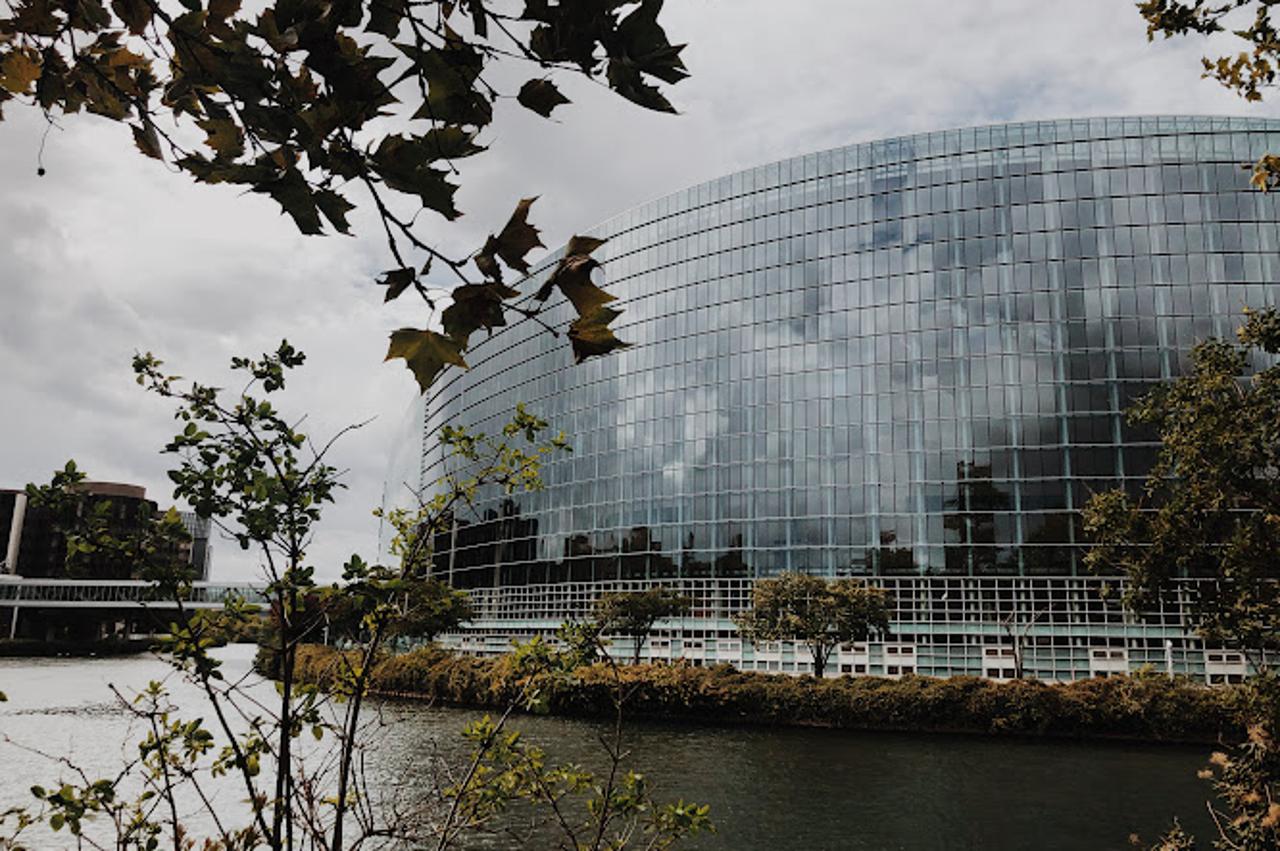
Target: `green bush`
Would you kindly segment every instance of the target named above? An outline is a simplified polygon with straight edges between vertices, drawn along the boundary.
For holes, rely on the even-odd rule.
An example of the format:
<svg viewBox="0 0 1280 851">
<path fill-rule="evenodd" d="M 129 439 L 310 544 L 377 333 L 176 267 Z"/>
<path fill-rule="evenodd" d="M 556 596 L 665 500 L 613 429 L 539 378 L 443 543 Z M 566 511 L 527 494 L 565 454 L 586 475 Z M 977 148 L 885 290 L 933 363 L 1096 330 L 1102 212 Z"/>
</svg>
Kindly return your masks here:
<svg viewBox="0 0 1280 851">
<path fill-rule="evenodd" d="M 728 666 L 643 665 L 618 668 L 628 690 L 627 711 L 630 717 L 717 723 L 1067 737 L 1096 737 L 1205 743 L 1240 737 L 1241 690 L 1233 687 L 1208 687 L 1183 678 L 1143 675 L 1062 683 L 1021 680 L 1001 683 L 972 677 L 934 678 L 909 676 L 896 680 L 873 677 L 825 679 L 739 671 Z M 517 691 L 509 659 L 459 656 L 433 646 L 380 659 L 373 672 L 370 684 L 381 695 L 431 699 L 441 704 L 488 708 L 505 706 Z M 571 681 L 549 680 L 545 685 L 552 713 L 578 717 L 608 717 L 613 711 L 614 672 L 602 663 L 578 669 Z M 301 681 L 324 687 L 333 683 L 340 652 L 324 646 L 304 646 L 298 651 L 296 675 Z"/>
</svg>

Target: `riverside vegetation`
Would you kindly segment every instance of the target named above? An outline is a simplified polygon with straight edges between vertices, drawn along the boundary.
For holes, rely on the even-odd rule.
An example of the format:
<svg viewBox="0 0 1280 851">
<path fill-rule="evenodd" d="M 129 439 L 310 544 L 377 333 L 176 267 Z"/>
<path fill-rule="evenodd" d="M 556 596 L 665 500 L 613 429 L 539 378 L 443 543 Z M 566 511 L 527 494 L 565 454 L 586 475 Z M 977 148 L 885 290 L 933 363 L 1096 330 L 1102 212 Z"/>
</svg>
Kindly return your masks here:
<svg viewBox="0 0 1280 851">
<path fill-rule="evenodd" d="M 1209 687 L 1184 679 L 1151 674 L 1053 684 L 1032 680 L 998 682 L 974 677 L 932 678 L 911 675 L 897 680 L 875 677 L 813 678 L 740 671 L 729 666 L 633 665 L 617 668 L 600 660 L 576 668 L 570 677 L 546 678 L 541 711 L 573 717 L 610 717 L 618 679 L 626 689 L 628 717 L 716 723 L 1063 737 L 1091 737 L 1170 742 L 1216 742 L 1243 738 L 1242 714 L 1249 704 L 1250 691 L 1241 687 Z M 419 698 L 462 707 L 489 708 L 507 706 L 521 687 L 516 656 L 470 657 L 429 646 L 401 654 L 387 654 L 376 661 L 368 675 L 369 691 L 385 696 Z M 294 678 L 324 690 L 336 685 L 348 663 L 345 652 L 318 644 L 298 648 Z M 274 674 L 270 653 L 259 653 L 259 669 Z"/>
<path fill-rule="evenodd" d="M 483 716 L 462 730 L 472 754 L 463 765 L 437 764 L 435 781 L 407 791 L 406 800 L 371 800 L 364 756 L 378 722 L 365 707 L 374 661 L 406 627 L 416 634 L 445 627 L 467 613 L 461 594 L 432 577 L 432 543 L 483 486 L 511 492 L 539 489 L 542 459 L 567 448 L 562 436 L 547 437 L 547 424 L 518 406 L 513 418 L 494 435 L 447 427 L 440 441 L 453 470 L 413 507 L 385 512 L 395 532 L 389 563 L 369 563 L 354 554 L 344 567 L 342 584 L 320 585 L 306 554 L 324 507 L 342 485 L 327 457 L 335 442 L 313 443 L 274 403 L 305 355 L 283 342 L 274 353 L 232 359 L 232 372 L 246 378 L 238 394 L 168 374 L 151 354 L 134 357 L 138 384 L 174 404 L 181 430 L 164 449 L 178 459 L 169 474 L 178 496 L 262 561 L 269 626 L 261 636 L 280 662 L 275 701 L 262 700 L 244 679 L 225 676 L 211 646 L 258 623 L 260 612 L 234 598 L 221 609 L 197 615 L 185 606 L 195 576 L 178 554 L 182 525 L 158 520 L 139 536 L 114 534 L 76 503 L 79 472 L 71 463 L 41 492 L 41 500 L 67 509 L 54 514 L 70 561 L 102 554 L 117 560 L 147 544 L 137 573 L 178 605 L 160 653 L 204 698 L 198 707 L 178 705 L 163 681 L 153 681 L 138 694 L 115 693 L 121 707 L 144 731 L 136 753 L 114 776 L 95 776 L 68 757 L 25 748 L 50 760 L 51 784 L 32 786 L 33 804 L 0 811 L 0 851 L 22 849 L 30 830 L 68 831 L 77 847 L 227 851 L 257 848 L 462 848 L 498 835 L 506 848 L 554 846 L 577 851 L 668 850 L 693 834 L 713 830 L 706 805 L 659 801 L 643 775 L 630 766 L 623 725 L 624 683 L 615 665 L 613 730 L 600 738 L 608 767 L 599 774 L 561 763 L 505 726 L 512 712 L 544 706 L 547 688 L 601 653 L 598 632 L 567 629 L 563 648 L 532 642 L 513 653 L 510 701 L 496 717 Z M 296 655 L 309 639 L 336 628 L 352 648 L 323 690 L 294 677 Z M 212 789 L 222 783 L 236 784 L 243 807 L 214 806 Z M 189 828 L 191 805 L 212 826 L 200 837 Z M 304 733 L 317 741 L 303 747 Z"/>
</svg>

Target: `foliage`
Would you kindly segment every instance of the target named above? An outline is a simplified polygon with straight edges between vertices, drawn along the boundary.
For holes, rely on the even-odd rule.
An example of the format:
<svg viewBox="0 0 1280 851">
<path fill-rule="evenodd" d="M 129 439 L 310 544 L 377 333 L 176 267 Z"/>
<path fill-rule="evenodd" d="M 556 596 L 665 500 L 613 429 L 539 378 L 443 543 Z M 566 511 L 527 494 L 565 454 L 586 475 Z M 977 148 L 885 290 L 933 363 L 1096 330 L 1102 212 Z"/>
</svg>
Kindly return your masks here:
<svg viewBox="0 0 1280 851">
<path fill-rule="evenodd" d="M 707 806 L 680 802 L 655 804 L 645 775 L 630 770 L 603 778 L 576 765 L 549 765 L 545 750 L 526 741 L 519 732 L 503 732 L 489 715 L 469 725 L 463 734 L 485 752 L 471 777 L 453 790 L 462 806 L 461 825 L 481 826 L 508 803 L 491 790 L 502 789 L 508 800 L 521 799 L 545 805 L 550 814 L 517 840 L 525 846 L 549 823 L 558 828 L 562 837 L 560 847 L 575 849 L 620 849 L 635 847 L 658 850 L 671 848 L 685 837 L 714 830 Z"/>
<path fill-rule="evenodd" d="M 518 847 L 539 847 L 548 843 L 548 834 L 559 836 L 556 847 L 578 851 L 621 851 L 628 848 L 669 849 L 691 835 L 715 831 L 707 806 L 680 802 L 662 804 L 654 800 L 644 775 L 624 767 L 628 758 L 623 731 L 623 712 L 631 694 L 618 666 L 604 653 L 598 629 L 567 627 L 559 631 L 554 645 L 537 638 L 516 645 L 502 669 L 500 690 L 509 692 L 501 718 L 487 716 L 468 726 L 463 734 L 473 743 L 475 755 L 465 776 L 445 792 L 452 802 L 448 820 L 456 834 L 486 828 L 515 803 L 525 803 L 536 815 L 522 832 L 509 819 L 502 833 Z M 544 750 L 525 741 L 519 732 L 506 732 L 504 724 L 514 710 L 548 712 L 551 693 L 574 684 L 582 662 L 600 658 L 607 660 L 596 668 L 603 674 L 612 729 L 598 738 L 608 758 L 607 770 L 597 775 L 575 764 L 550 765 Z M 448 828 L 440 833 L 440 848 L 452 838 Z"/>
<path fill-rule="evenodd" d="M 1229 33 L 1245 43 L 1237 53 L 1202 57 L 1203 76 L 1213 79 L 1250 102 L 1262 101 L 1264 91 L 1275 86 L 1280 65 L 1280 36 L 1272 20 L 1273 4 L 1267 0 L 1224 0 L 1214 3 L 1198 0 L 1188 3 L 1177 0 L 1139 0 L 1138 9 L 1147 23 L 1148 41 L 1158 34 L 1168 38 L 1193 34 L 1204 36 Z M 1280 187 L 1280 155 L 1263 154 L 1252 167 L 1251 184 L 1264 191 Z"/>
<path fill-rule="evenodd" d="M 430 641 L 440 633 L 454 628 L 472 618 L 473 612 L 468 595 L 433 577 L 404 579 L 397 596 L 397 614 L 386 627 L 387 636 L 406 636 Z M 358 640 L 366 628 L 361 600 L 352 594 L 364 594 L 365 590 L 336 584 L 321 591 L 317 604 L 324 617 L 330 640 Z"/>
<path fill-rule="evenodd" d="M 27 484 L 26 493 L 32 507 L 46 513 L 65 542 L 64 572 L 71 578 L 121 579 L 126 578 L 149 578 L 184 569 L 179 548 L 191 538 L 178 512 L 173 508 L 157 514 L 152 503 L 141 501 L 136 504 L 136 516 L 119 520 L 116 505 L 108 498 L 89 494 L 82 487 L 86 475 L 70 460 L 62 469 L 55 471 L 48 485 Z"/>
<path fill-rule="evenodd" d="M 527 218 L 533 198 L 520 200 L 506 225 L 471 256 L 450 257 L 431 245 L 418 222 L 422 209 L 456 220 L 457 162 L 486 150 L 477 137 L 494 120 L 494 104 L 502 95 L 488 80 L 496 65 L 528 63 L 535 71 L 514 96 L 517 103 L 545 118 L 567 101 L 551 77 L 562 72 L 582 75 L 646 109 L 675 112 L 656 83 L 676 84 L 688 73 L 658 20 L 663 0 L 576 2 L 477 0 L 342 0 L 338 3 L 280 0 L 243 7 L 240 0 L 79 0 L 74 3 L 14 0 L 0 23 L 0 103 L 19 98 L 39 108 L 48 120 L 83 111 L 129 125 L 135 146 L 146 156 L 167 162 L 199 183 L 237 185 L 275 200 L 303 234 L 351 233 L 352 189 L 361 190 L 378 215 L 394 267 L 378 276 L 388 301 L 413 288 L 443 329 L 405 327 L 393 333 L 387 358 L 404 358 L 424 390 L 447 365 L 462 367 L 472 333 L 505 325 L 510 315 L 533 319 L 556 287 L 578 312 L 567 333 L 577 359 L 608 353 L 623 345 L 608 326 L 619 313 L 603 306 L 614 298 L 591 282 L 592 252 L 602 241 L 575 236 L 546 286 L 529 303 L 503 281 L 503 265 L 522 276 L 530 270 L 526 256 L 542 242 Z M 454 285 L 441 285 L 430 278 L 433 261 L 447 268 Z M 438 315 L 437 304 L 447 295 L 450 306 Z"/>
<path fill-rule="evenodd" d="M 1218 835 L 1214 842 L 1214 848 L 1244 851 L 1269 851 L 1280 846 L 1280 747 L 1274 739 L 1277 683 L 1269 676 L 1241 687 L 1245 706 L 1240 715 L 1247 732 L 1243 739 L 1232 747 L 1214 752 L 1198 776 L 1212 783 L 1217 797 L 1207 805 Z M 1175 820 L 1171 829 L 1150 847 L 1151 851 L 1191 851 L 1197 847 L 1194 838 Z M 1133 845 L 1142 846 L 1137 836 L 1130 838 Z M 1259 714 L 1259 702 L 1265 710 Z"/>
<path fill-rule="evenodd" d="M 1216 847 L 1250 849 L 1274 848 L 1280 840 L 1280 805 L 1272 805 L 1280 785 L 1280 765 L 1272 738 L 1280 708 L 1276 686 L 1265 670 L 1265 652 L 1280 649 L 1280 576 L 1275 559 L 1280 540 L 1280 365 L 1266 359 L 1280 352 L 1280 313 L 1270 309 L 1247 313 L 1237 346 L 1220 340 L 1203 341 L 1193 349 L 1191 372 L 1141 398 L 1128 414 L 1133 422 L 1154 429 L 1162 446 L 1139 500 L 1118 489 L 1093 495 L 1084 511 L 1085 527 L 1095 541 L 1085 560 L 1094 571 L 1121 574 L 1125 579 L 1123 603 L 1137 613 L 1154 612 L 1163 601 L 1178 606 L 1181 593 L 1190 597 L 1192 622 L 1206 641 L 1240 648 L 1264 676 L 1246 686 L 1242 716 L 1249 729 L 1248 741 L 1229 752 L 1214 754 L 1214 767 L 1206 771 L 1227 811 L 1219 813 L 1211 802 L 1217 832 Z M 1153 848 L 1172 851 L 1196 847 L 1193 839 L 1177 823 Z M 1191 589 L 1174 581 L 1181 577 L 1206 579 Z"/>
<path fill-rule="evenodd" d="M 858 579 L 830 580 L 804 573 L 783 573 L 776 577 L 757 580 L 752 587 L 752 608 L 736 619 L 743 638 L 755 643 L 783 640 L 797 640 L 806 643 L 812 655 L 814 676 L 821 678 L 831 651 L 840 644 L 853 641 L 864 641 L 874 636 L 888 634 L 891 597 L 885 590 L 873 587 Z"/>
<path fill-rule="evenodd" d="M 612 592 L 602 595 L 595 603 L 594 618 L 602 631 L 626 635 L 632 639 L 634 647 L 633 664 L 639 664 L 642 647 L 657 620 L 683 616 L 689 612 L 692 602 L 689 598 L 658 585 L 639 592 Z"/>
<path fill-rule="evenodd" d="M 1134 500 L 1118 489 L 1095 495 L 1084 509 L 1085 527 L 1095 541 L 1085 560 L 1093 570 L 1125 576 L 1124 604 L 1137 612 L 1154 612 L 1162 599 L 1174 600 L 1177 576 L 1198 577 L 1217 581 L 1201 584 L 1194 594 L 1194 623 L 1206 640 L 1236 646 L 1247 652 L 1280 648 L 1280 601 L 1275 584 L 1280 575 L 1275 558 L 1280 536 L 1280 366 L 1252 369 L 1264 353 L 1280 352 L 1280 315 L 1271 309 L 1251 314 L 1239 333 L 1243 347 L 1212 339 L 1194 347 L 1190 373 L 1142 398 L 1128 414 L 1133 422 L 1152 428 L 1161 440 L 1161 449 L 1140 499 Z"/>
<path fill-rule="evenodd" d="M 1208 742 L 1241 739 L 1245 727 L 1236 720 L 1246 713 L 1251 698 L 1244 686 L 1209 687 L 1185 679 L 1138 675 L 1055 684 L 1036 681 L 999 682 L 975 677 L 931 678 L 912 675 L 898 679 L 865 676 L 818 679 L 738 670 L 726 665 L 703 667 L 676 664 L 626 666 L 615 669 L 627 692 L 628 717 L 713 723 L 810 726 L 871 730 L 899 730 Z M 513 655 L 486 658 L 456 655 L 432 646 L 379 659 L 369 677 L 370 688 L 380 694 L 417 698 L 450 705 L 492 709 L 508 706 L 519 688 Z M 608 718 L 612 713 L 617 678 L 607 662 L 600 661 L 575 667 L 570 674 L 542 679 L 537 709 L 566 717 Z M 328 689 L 341 672 L 340 650 L 314 645 L 300 648 L 295 673 L 299 680 Z"/>
<path fill-rule="evenodd" d="M 340 486 L 337 471 L 326 459 L 334 440 L 316 446 L 272 400 L 304 357 L 286 342 L 260 359 L 234 358 L 231 367 L 250 376 L 237 395 L 167 374 L 150 354 L 134 358 L 139 384 L 176 403 L 181 430 L 165 448 L 179 458 L 170 475 L 177 493 L 247 549 L 256 549 L 267 581 L 269 665 L 279 672 L 275 705 L 225 677 L 210 648 L 236 628 L 247 628 L 261 617 L 241 600 L 230 600 L 221 611 L 193 613 L 184 606 L 190 574 L 176 569 L 148 576 L 179 605 L 163 648 L 166 658 L 205 694 L 207 708 L 199 717 L 188 717 L 158 682 L 133 699 L 116 694 L 147 732 L 134 759 L 116 777 L 94 777 L 66 758 L 54 758 L 73 776 L 31 791 L 38 804 L 0 816 L 0 847 L 16 847 L 19 835 L 35 822 L 73 835 L 77 844 L 103 848 L 104 839 L 87 833 L 90 819 L 113 829 L 112 847 L 233 849 L 315 847 L 345 850 L 384 840 L 411 847 L 453 848 L 469 832 L 488 829 L 513 804 L 549 813 L 546 824 L 564 823 L 570 801 L 581 805 L 576 849 L 665 848 L 710 826 L 704 806 L 656 803 L 639 774 L 623 770 L 622 693 L 616 688 L 614 734 L 602 740 L 612 769 L 599 779 L 572 766 L 553 766 L 544 753 L 504 731 L 504 721 L 518 707 L 531 711 L 544 705 L 546 688 L 599 654 L 599 631 L 580 629 L 563 632 L 564 649 L 533 641 L 513 654 L 508 703 L 500 719 L 475 724 L 466 731 L 476 750 L 468 766 L 422 791 L 410 806 L 373 807 L 363 769 L 369 728 L 382 723 L 364 711 L 370 676 L 391 636 L 432 633 L 470 616 L 466 598 L 431 575 L 434 543 L 485 486 L 521 492 L 541 488 L 540 467 L 547 454 L 567 449 L 563 435 L 544 440 L 547 423 L 520 407 L 496 436 L 447 427 L 442 437 L 451 473 L 419 496 L 417 508 L 386 513 L 395 531 L 392 564 L 372 564 L 355 555 L 345 564 L 342 586 L 319 587 L 306 554 L 323 508 Z M 298 650 L 326 625 L 345 632 L 347 647 L 321 688 L 294 678 Z M 214 826 L 213 836 L 191 837 L 180 814 L 193 796 Z M 245 810 L 214 806 L 209 792 L 223 776 L 241 787 Z M 302 747 L 297 740 L 308 734 L 331 745 Z"/>
<path fill-rule="evenodd" d="M 1209 767 L 1200 776 L 1212 779 L 1215 790 L 1226 809 L 1215 812 L 1215 823 L 1221 826 L 1224 847 L 1246 851 L 1262 851 L 1280 846 L 1280 803 L 1276 779 L 1280 774 L 1280 750 L 1267 725 L 1255 724 L 1249 727 L 1247 740 L 1229 753 L 1218 751 L 1211 756 Z"/>
</svg>

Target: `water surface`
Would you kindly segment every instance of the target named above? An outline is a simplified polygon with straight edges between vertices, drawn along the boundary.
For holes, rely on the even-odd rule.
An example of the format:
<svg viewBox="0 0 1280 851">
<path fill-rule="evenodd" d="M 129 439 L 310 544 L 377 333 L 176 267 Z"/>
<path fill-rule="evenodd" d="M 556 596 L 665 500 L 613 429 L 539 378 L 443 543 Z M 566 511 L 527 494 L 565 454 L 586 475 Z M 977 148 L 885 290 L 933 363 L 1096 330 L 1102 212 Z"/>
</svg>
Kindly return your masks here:
<svg viewBox="0 0 1280 851">
<path fill-rule="evenodd" d="M 648 775 L 662 797 L 710 803 L 718 834 L 689 843 L 686 848 L 755 851 L 794 849 L 1056 849 L 1066 851 L 1126 848 L 1130 832 L 1151 838 L 1175 815 L 1207 839 L 1206 784 L 1194 776 L 1206 756 L 1204 748 L 816 730 L 713 727 L 634 722 L 627 728 L 633 766 Z M 111 683 L 126 693 L 170 672 L 162 661 L 148 656 L 107 659 L 0 659 L 0 687 L 11 699 L 0 707 L 0 733 L 18 744 L 0 744 L 0 807 L 28 803 L 32 783 L 48 785 L 67 770 L 48 758 L 67 754 L 89 771 L 105 777 L 134 755 L 142 731 L 111 693 Z M 476 712 L 397 702 L 381 707 L 385 723 L 370 776 L 402 792 L 433 782 L 439 759 L 461 760 L 467 752 L 457 733 Z M 559 760 L 600 766 L 599 724 L 561 719 L 520 717 L 514 723 Z M 234 647 L 222 651 L 229 677 L 248 671 L 252 648 Z M 190 715 L 204 714 L 198 695 L 174 678 L 170 683 Z M 219 807 L 240 807 L 235 787 L 217 790 Z M 33 847 L 65 847 L 47 835 Z M 269 684 L 261 684 L 264 698 L 274 694 Z"/>
</svg>

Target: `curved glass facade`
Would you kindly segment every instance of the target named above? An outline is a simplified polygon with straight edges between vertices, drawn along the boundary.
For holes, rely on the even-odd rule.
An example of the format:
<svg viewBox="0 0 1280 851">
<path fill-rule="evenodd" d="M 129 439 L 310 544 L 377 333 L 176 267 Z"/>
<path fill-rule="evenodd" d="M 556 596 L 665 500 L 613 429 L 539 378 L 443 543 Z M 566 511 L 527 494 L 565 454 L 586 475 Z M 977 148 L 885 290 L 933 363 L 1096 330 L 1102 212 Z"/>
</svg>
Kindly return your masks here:
<svg viewBox="0 0 1280 851">
<path fill-rule="evenodd" d="M 1082 575 L 1078 511 L 1091 492 L 1118 485 L 1138 489 L 1154 457 L 1151 439 L 1122 415 L 1136 395 L 1178 374 L 1196 340 L 1232 334 L 1243 309 L 1280 301 L 1280 231 L 1275 196 L 1250 190 L 1242 165 L 1280 147 L 1280 122 L 1229 118 L 1145 117 L 1022 123 L 908 136 L 796 157 L 704 183 L 621 214 L 591 232 L 605 238 L 601 284 L 619 299 L 618 335 L 633 347 L 575 367 L 568 346 L 527 322 L 496 334 L 469 352 L 470 371 L 452 375 L 423 401 L 421 466 L 396 474 L 416 486 L 441 474 L 434 433 L 447 422 L 494 431 L 520 401 L 568 434 L 575 451 L 547 468 L 543 493 L 486 499 L 440 554 L 441 566 L 462 587 L 499 588 L 566 583 L 748 579 L 785 570 L 892 578 L 902 594 L 934 577 L 1062 578 Z M 567 304 L 551 310 L 552 324 L 567 324 Z"/>
</svg>

